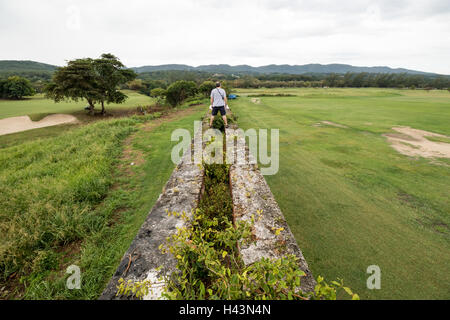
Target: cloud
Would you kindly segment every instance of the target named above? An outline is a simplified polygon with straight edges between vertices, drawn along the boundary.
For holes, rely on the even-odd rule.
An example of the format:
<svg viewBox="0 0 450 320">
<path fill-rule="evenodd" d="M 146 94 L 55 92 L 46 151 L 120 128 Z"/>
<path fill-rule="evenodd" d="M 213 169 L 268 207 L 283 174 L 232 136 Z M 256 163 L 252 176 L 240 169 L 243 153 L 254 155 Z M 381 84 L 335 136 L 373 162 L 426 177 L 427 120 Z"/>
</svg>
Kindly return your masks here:
<svg viewBox="0 0 450 320">
<path fill-rule="evenodd" d="M 2 46 L 0 59 L 28 59 L 61 65 L 68 59 L 90 56 L 95 57 L 104 52 L 112 52 L 118 56 L 129 66 L 169 63 L 182 63 L 194 65 L 218 63 L 261 65 L 265 64 L 346 63 L 358 65 L 387 65 L 450 74 L 450 67 L 447 56 L 450 51 L 450 2 L 440 0 L 342 1 L 319 0 L 315 1 L 293 0 L 183 0 L 148 1 L 140 0 L 125 1 L 113 0 L 20 0 L 12 1 L 0 0 L 0 42 Z"/>
</svg>

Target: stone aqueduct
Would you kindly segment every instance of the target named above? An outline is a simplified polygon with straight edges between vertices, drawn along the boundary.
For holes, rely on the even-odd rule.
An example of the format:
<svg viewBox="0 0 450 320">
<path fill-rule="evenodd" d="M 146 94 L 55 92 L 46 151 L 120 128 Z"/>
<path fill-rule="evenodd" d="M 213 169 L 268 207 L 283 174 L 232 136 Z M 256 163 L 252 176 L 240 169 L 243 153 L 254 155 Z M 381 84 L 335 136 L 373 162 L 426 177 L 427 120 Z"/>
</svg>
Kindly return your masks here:
<svg viewBox="0 0 450 320">
<path fill-rule="evenodd" d="M 160 252 L 159 246 L 165 242 L 168 236 L 175 233 L 177 229 L 185 224 L 181 217 L 169 216 L 167 212 L 184 212 L 191 217 L 197 206 L 202 194 L 202 187 L 204 175 L 204 169 L 192 161 L 193 152 L 188 150 L 172 173 L 162 192 L 144 222 L 99 299 L 103 300 L 118 299 L 128 299 L 124 297 L 116 297 L 118 279 L 138 281 L 147 279 L 151 281 L 151 292 L 143 299 L 160 299 L 164 283 L 158 281 L 162 274 L 169 274 L 175 271 L 177 260 L 168 253 L 164 254 Z M 250 164 L 248 160 L 245 164 L 233 164 L 230 168 L 230 184 L 233 206 L 233 220 L 250 220 L 257 211 L 261 213 L 260 218 L 256 220 L 253 230 L 254 242 L 249 245 L 240 247 L 239 251 L 244 264 L 250 264 L 264 257 L 269 258 L 280 258 L 288 254 L 293 254 L 297 256 L 300 268 L 306 273 L 301 282 L 301 289 L 305 291 L 312 291 L 315 285 L 315 281 L 304 257 L 265 179 L 257 165 Z M 225 129 L 226 139 L 232 138 L 232 133 L 236 126 L 231 124 L 230 129 Z M 201 135 L 208 126 L 205 120 L 195 135 Z M 245 150 L 236 150 L 245 153 L 247 157 L 251 156 L 246 145 L 244 145 Z M 284 245 L 284 250 L 279 250 L 279 243 Z M 281 230 L 277 235 L 273 230 Z"/>
</svg>

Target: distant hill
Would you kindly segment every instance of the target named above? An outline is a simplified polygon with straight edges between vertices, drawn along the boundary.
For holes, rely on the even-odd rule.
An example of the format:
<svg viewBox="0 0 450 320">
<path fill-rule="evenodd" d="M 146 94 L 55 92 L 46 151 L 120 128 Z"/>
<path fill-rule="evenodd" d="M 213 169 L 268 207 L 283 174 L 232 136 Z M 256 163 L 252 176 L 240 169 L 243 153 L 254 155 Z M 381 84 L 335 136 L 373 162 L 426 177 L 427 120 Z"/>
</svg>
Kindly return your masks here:
<svg viewBox="0 0 450 320">
<path fill-rule="evenodd" d="M 53 65 L 32 61 L 7 60 L 0 60 L 0 72 L 52 72 L 58 67 Z"/>
<path fill-rule="evenodd" d="M 349 72 L 358 73 L 362 72 L 373 73 L 391 73 L 395 74 L 402 73 L 435 76 L 437 74 L 400 68 L 395 69 L 385 66 L 365 67 L 361 67 L 344 64 L 329 64 L 325 65 L 319 64 L 293 65 L 277 65 L 273 64 L 264 66 L 256 67 L 245 65 L 240 65 L 232 66 L 225 64 L 203 65 L 196 67 L 183 64 L 167 64 L 163 65 L 145 66 L 130 68 L 139 73 L 162 71 L 191 71 L 226 74 L 271 74 L 275 73 L 280 74 L 311 74 L 315 73 L 322 74 L 336 73 L 343 74 Z M 0 73 L 4 73 L 43 72 L 53 73 L 58 66 L 32 61 L 6 60 L 0 60 Z"/>
<path fill-rule="evenodd" d="M 196 71 L 195 67 L 187 66 L 189 65 L 179 64 L 164 64 L 166 65 L 145 66 L 133 68 L 130 69 L 132 69 L 138 73 L 150 72 L 161 71 Z"/>
<path fill-rule="evenodd" d="M 343 74 L 348 72 L 361 73 L 359 72 L 376 73 L 393 73 L 395 74 L 402 73 L 428 75 L 435 75 L 437 74 L 400 68 L 394 69 L 386 66 L 364 67 L 360 67 L 344 64 L 329 64 L 325 65 L 319 64 L 293 65 L 270 65 L 258 67 L 254 67 L 247 65 L 243 65 L 231 66 L 226 64 L 208 65 L 202 65 L 197 67 L 193 67 L 188 65 L 176 64 L 166 64 L 168 65 L 146 66 L 131 68 L 138 73 L 157 71 L 177 70 L 184 71 L 201 71 L 215 73 L 224 73 L 228 74 L 233 73 L 269 73 L 292 74 L 320 73 L 322 74 L 335 73 L 339 73 Z"/>
</svg>

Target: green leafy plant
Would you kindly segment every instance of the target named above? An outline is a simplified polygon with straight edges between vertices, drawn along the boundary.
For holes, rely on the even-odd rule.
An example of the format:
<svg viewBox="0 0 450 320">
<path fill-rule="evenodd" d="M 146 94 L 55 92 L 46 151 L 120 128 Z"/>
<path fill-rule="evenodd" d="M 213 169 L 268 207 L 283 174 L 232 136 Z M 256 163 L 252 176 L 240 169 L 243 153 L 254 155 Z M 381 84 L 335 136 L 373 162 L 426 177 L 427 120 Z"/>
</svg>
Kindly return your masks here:
<svg viewBox="0 0 450 320">
<path fill-rule="evenodd" d="M 177 260 L 177 271 L 165 280 L 167 285 L 163 297 L 170 299 L 218 299 L 237 300 L 242 299 L 257 300 L 264 299 L 313 300 L 317 299 L 332 300 L 336 299 L 337 293 L 341 289 L 347 293 L 354 299 L 359 299 L 358 295 L 352 293 L 350 289 L 343 286 L 343 282 L 332 281 L 329 285 L 319 276 L 314 292 L 305 293 L 300 290 L 301 278 L 306 274 L 298 267 L 298 258 L 292 254 L 283 258 L 273 260 L 264 258 L 250 265 L 245 266 L 239 256 L 237 248 L 239 244 L 251 242 L 251 235 L 252 223 L 244 222 L 238 222 L 235 226 L 229 221 L 220 221 L 220 217 L 209 218 L 198 209 L 190 227 L 180 228 L 176 234 L 170 237 L 167 245 L 160 248 L 165 252 L 170 252 Z"/>
<path fill-rule="evenodd" d="M 25 96 L 31 96 L 35 94 L 35 91 L 28 79 L 17 76 L 12 76 L 4 80 L 0 80 L 0 98 L 13 99 L 21 99 Z"/>
<path fill-rule="evenodd" d="M 165 279 L 166 286 L 163 296 L 169 299 L 225 299 L 230 300 L 249 299 L 253 300 L 266 299 L 295 299 L 299 300 L 322 299 L 336 299 L 337 293 L 341 289 L 347 293 L 354 299 L 360 298 L 340 282 L 334 281 L 328 284 L 319 276 L 314 292 L 304 292 L 300 291 L 301 277 L 306 275 L 299 267 L 298 258 L 292 254 L 280 259 L 268 259 L 264 258 L 250 265 L 245 265 L 242 261 L 239 254 L 239 247 L 252 242 L 252 228 L 255 221 L 260 215 L 254 216 L 250 222 L 240 221 L 233 224 L 232 219 L 232 206 L 229 187 L 229 166 L 217 164 L 204 164 L 205 170 L 205 191 L 193 218 L 189 221 L 187 215 L 174 214 L 182 217 L 185 221 L 187 226 L 179 229 L 175 234 L 168 238 L 168 242 L 159 248 L 165 253 L 170 252 L 177 260 L 177 271 Z"/>
<path fill-rule="evenodd" d="M 195 82 L 191 81 L 180 80 L 173 83 L 167 88 L 165 96 L 168 103 L 173 107 L 175 107 L 180 104 L 186 99 L 194 96 L 197 92 L 197 87 Z"/>
<path fill-rule="evenodd" d="M 150 97 L 154 97 L 156 98 L 160 97 L 164 98 L 166 95 L 166 90 L 162 88 L 155 88 L 150 91 Z"/>
<path fill-rule="evenodd" d="M 116 296 L 120 296 L 135 297 L 139 299 L 143 299 L 143 297 L 149 293 L 149 289 L 151 285 L 150 281 L 148 280 L 138 281 L 134 281 L 130 280 L 126 281 L 122 278 L 121 277 L 118 281 L 118 287 L 117 285 L 118 290 L 116 294 Z"/>
</svg>

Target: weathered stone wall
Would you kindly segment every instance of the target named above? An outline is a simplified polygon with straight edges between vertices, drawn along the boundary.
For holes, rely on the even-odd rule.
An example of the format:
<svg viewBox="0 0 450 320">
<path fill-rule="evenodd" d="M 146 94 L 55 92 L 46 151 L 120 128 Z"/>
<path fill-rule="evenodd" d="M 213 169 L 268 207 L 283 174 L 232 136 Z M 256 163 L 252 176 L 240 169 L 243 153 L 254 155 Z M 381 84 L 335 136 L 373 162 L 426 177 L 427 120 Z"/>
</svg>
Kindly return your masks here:
<svg viewBox="0 0 450 320">
<path fill-rule="evenodd" d="M 252 216 L 256 217 L 253 231 L 253 235 L 256 241 L 249 245 L 240 247 L 240 253 L 245 264 L 250 264 L 263 258 L 280 258 L 288 254 L 294 254 L 299 260 L 299 266 L 307 275 L 302 278 L 301 287 L 302 291 L 312 291 L 316 283 L 305 259 L 267 183 L 257 166 L 255 160 L 249 152 L 244 143 L 239 144 L 235 141 L 236 149 L 235 156 L 240 153 L 245 155 L 246 163 L 240 163 L 236 161 L 230 168 L 230 179 L 232 194 L 234 219 L 237 220 L 251 221 Z M 226 129 L 227 141 L 233 141 L 235 136 L 234 128 Z"/>
<path fill-rule="evenodd" d="M 125 297 L 116 297 L 118 280 L 122 278 L 133 281 L 150 280 L 152 285 L 150 292 L 144 299 L 160 299 L 164 283 L 158 280 L 162 274 L 168 275 L 175 271 L 176 261 L 170 253 L 162 254 L 159 249 L 160 245 L 166 242 L 167 237 L 175 233 L 177 228 L 185 226 L 185 222 L 179 217 L 169 216 L 168 212 L 185 212 L 190 218 L 197 207 L 201 196 L 204 173 L 203 168 L 192 161 L 194 149 L 185 153 L 180 163 L 175 169 L 132 243 L 120 262 L 119 266 L 99 299 L 105 300 L 118 299 L 129 299 Z M 234 219 L 250 221 L 253 214 L 256 220 L 253 232 L 256 240 L 252 245 L 239 247 L 240 253 L 245 264 L 250 264 L 264 257 L 269 258 L 280 258 L 288 254 L 293 254 L 298 257 L 300 268 L 307 274 L 302 280 L 301 289 L 305 291 L 313 290 L 315 282 L 304 258 L 267 183 L 257 166 L 249 163 L 257 162 L 249 154 L 244 142 L 238 146 L 236 153 L 243 152 L 246 156 L 245 163 L 237 162 L 230 167 L 230 181 L 232 193 Z M 208 128 L 208 117 L 204 117 L 203 128 L 197 130 L 195 140 L 199 141 L 201 133 Z M 230 129 L 226 129 L 227 139 L 234 139 Z M 227 154 L 232 152 L 228 149 Z"/>
<path fill-rule="evenodd" d="M 176 268 L 176 259 L 168 253 L 163 255 L 159 249 L 160 245 L 166 242 L 167 237 L 175 233 L 178 228 L 184 226 L 184 222 L 180 217 L 168 216 L 168 212 L 185 213 L 190 217 L 197 207 L 201 192 L 203 179 L 203 169 L 191 162 L 192 151 L 184 154 L 182 159 L 171 175 L 162 192 L 126 253 L 123 257 L 117 269 L 100 298 L 101 300 L 120 299 L 116 296 L 118 281 L 120 279 L 138 281 L 147 279 L 151 280 L 152 286 L 149 294 L 143 299 L 160 299 L 163 283 L 158 282 L 158 278 L 163 274 L 171 274 Z M 156 269 L 162 265 L 161 271 Z"/>
</svg>

